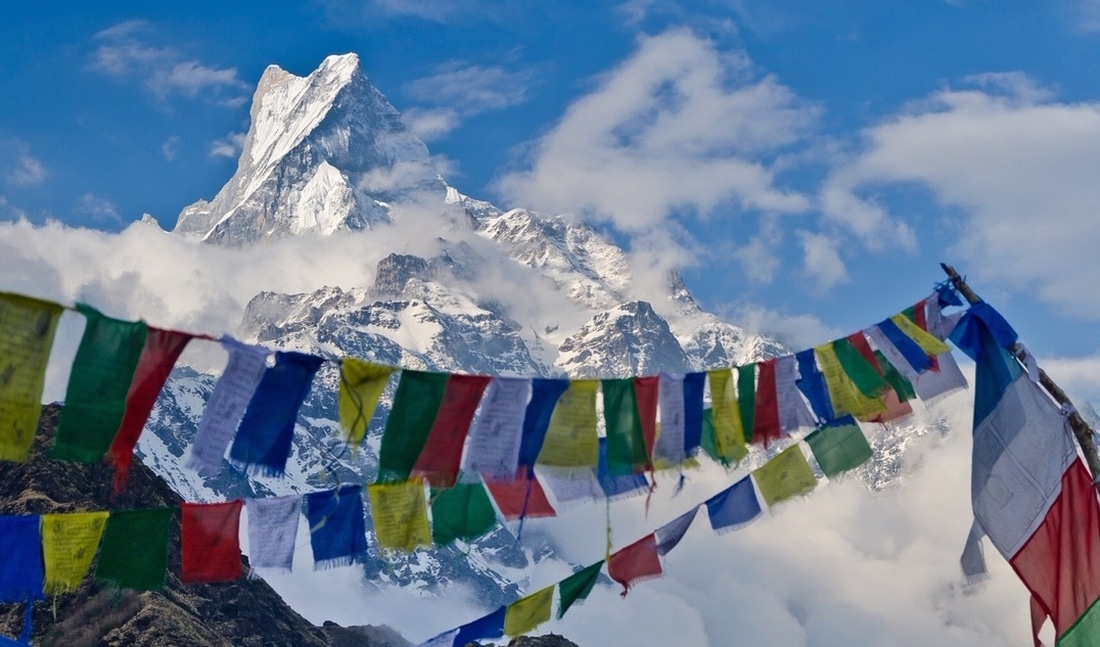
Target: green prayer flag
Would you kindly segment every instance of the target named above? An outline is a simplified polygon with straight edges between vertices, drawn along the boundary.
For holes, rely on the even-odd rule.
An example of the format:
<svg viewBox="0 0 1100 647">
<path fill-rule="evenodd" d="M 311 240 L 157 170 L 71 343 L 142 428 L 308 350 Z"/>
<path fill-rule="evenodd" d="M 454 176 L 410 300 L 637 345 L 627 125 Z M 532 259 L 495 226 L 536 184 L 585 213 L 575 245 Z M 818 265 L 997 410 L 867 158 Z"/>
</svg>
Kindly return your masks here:
<svg viewBox="0 0 1100 647">
<path fill-rule="evenodd" d="M 444 394 L 450 374 L 419 371 L 407 369 L 401 372 L 391 411 L 382 437 L 379 458 L 379 482 L 408 481 L 412 470 L 429 436 Z"/>
<path fill-rule="evenodd" d="M 881 374 L 865 359 L 848 339 L 842 338 L 833 342 L 833 347 L 842 368 L 846 374 L 864 396 L 871 398 L 880 397 L 890 386 Z"/>
<path fill-rule="evenodd" d="M 63 409 L 61 413 L 54 445 L 50 453 L 51 458 L 82 462 L 96 462 L 102 459 L 112 443 L 124 415 L 127 396 L 147 336 L 147 327 L 143 321 L 129 322 L 106 317 L 90 306 L 79 304 L 75 307 L 86 318 L 86 326 L 72 366 Z"/>
<path fill-rule="evenodd" d="M 880 367 L 884 373 L 884 377 L 897 394 L 899 402 L 905 402 L 916 398 L 915 390 L 910 381 L 903 376 L 881 351 L 875 350 L 875 356 Z"/>
<path fill-rule="evenodd" d="M 700 445 L 704 452 L 713 460 L 727 464 L 728 462 L 720 457 L 717 450 L 713 412 L 713 408 L 707 408 L 703 411 L 701 440 Z"/>
<path fill-rule="evenodd" d="M 443 546 L 457 539 L 470 540 L 485 534 L 496 525 L 496 514 L 485 488 L 481 483 L 460 484 L 445 490 L 433 490 L 431 503 L 432 519 L 431 529 L 434 545 Z"/>
<path fill-rule="evenodd" d="M 638 414 L 635 392 L 632 378 L 602 380 L 602 387 L 604 398 L 604 415 L 606 424 L 608 469 L 611 474 L 631 474 L 644 469 L 648 462 L 643 431 Z"/>
<path fill-rule="evenodd" d="M 747 443 L 751 443 L 753 430 L 755 409 L 756 373 L 756 363 L 737 367 L 737 392 L 738 404 L 744 436 Z"/>
<path fill-rule="evenodd" d="M 857 423 L 849 417 L 849 423 L 830 425 L 821 428 L 808 435 L 805 440 L 810 447 L 823 473 L 830 478 L 861 465 L 872 457 L 873 451 Z"/>
<path fill-rule="evenodd" d="M 112 512 L 108 519 L 101 539 L 96 571 L 96 581 L 117 587 L 139 590 L 157 590 L 164 587 L 166 573 L 170 527 L 174 511 L 173 507 Z"/>
<path fill-rule="evenodd" d="M 774 457 L 767 463 L 753 472 L 752 474 L 759 490 L 766 503 L 771 507 L 778 503 L 816 488 L 816 478 L 799 444 L 795 444 Z"/>
<path fill-rule="evenodd" d="M 0 460 L 24 461 L 33 442 L 40 415 L 46 368 L 62 307 L 57 304 L 8 293 L 0 293 Z"/>
<path fill-rule="evenodd" d="M 580 570 L 558 583 L 559 597 L 559 605 L 557 617 L 562 618 L 566 612 L 576 601 L 586 599 L 593 588 L 598 579 L 605 560 L 601 560 Z"/>
</svg>

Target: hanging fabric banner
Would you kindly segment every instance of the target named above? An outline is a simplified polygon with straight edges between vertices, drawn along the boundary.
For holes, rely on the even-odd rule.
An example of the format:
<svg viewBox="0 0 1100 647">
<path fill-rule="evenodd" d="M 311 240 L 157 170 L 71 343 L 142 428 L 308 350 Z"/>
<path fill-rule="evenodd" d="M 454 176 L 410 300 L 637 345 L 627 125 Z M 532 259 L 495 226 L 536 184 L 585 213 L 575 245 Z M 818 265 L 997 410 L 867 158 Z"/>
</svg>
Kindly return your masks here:
<svg viewBox="0 0 1100 647">
<path fill-rule="evenodd" d="M 958 295 L 950 285 L 945 285 L 946 291 L 950 296 L 946 298 L 943 296 L 945 292 L 938 289 L 936 298 L 930 298 L 927 303 L 927 331 L 941 341 L 947 339 L 953 331 L 963 315 L 963 311 L 948 315 L 944 315 L 942 309 L 949 306 L 959 306 L 964 305 Z"/>
<path fill-rule="evenodd" d="M 815 351 L 827 384 L 828 393 L 834 414 L 841 415 L 848 413 L 858 416 L 872 416 L 886 412 L 886 407 L 880 399 L 864 394 L 847 374 L 838 357 L 837 345 L 846 346 L 845 358 L 856 366 L 854 358 L 863 361 L 849 344 L 841 344 L 842 339 L 838 341 L 816 347 Z M 865 382 L 865 387 L 872 391 L 875 385 L 886 385 L 885 381 L 864 362 L 865 371 L 860 371 L 860 379 Z"/>
<path fill-rule="evenodd" d="M 531 473 L 543 446 L 553 412 L 559 399 L 570 386 L 569 379 L 558 379 L 536 378 L 532 380 L 532 395 L 525 411 L 517 471 L 522 470 Z"/>
<path fill-rule="evenodd" d="M 420 547 L 427 547 L 432 545 L 432 534 L 429 524 L 423 481 L 417 477 L 406 482 L 378 483 L 368 486 L 372 517 L 376 538 L 380 547 L 411 553 Z"/>
<path fill-rule="evenodd" d="M 42 565 L 40 519 L 39 515 L 21 515 L 17 516 L 0 516 L 0 603 L 28 602 L 42 598 L 44 574 Z"/>
<path fill-rule="evenodd" d="M 931 404 L 957 391 L 967 388 L 968 384 L 956 361 L 950 351 L 937 356 L 938 371 L 928 371 L 920 375 L 914 384 L 914 388 L 919 398 L 927 404 Z"/>
<path fill-rule="evenodd" d="M 601 560 L 591 565 L 579 570 L 558 583 L 559 599 L 557 618 L 562 618 L 565 614 L 576 602 L 585 600 L 598 580 L 605 560 Z"/>
<path fill-rule="evenodd" d="M 638 414 L 643 435 L 647 467 L 652 468 L 652 460 L 654 448 L 657 437 L 657 421 L 659 397 L 659 376 L 634 377 L 634 388 Z"/>
<path fill-rule="evenodd" d="M 597 469 L 597 477 L 601 488 L 608 499 L 616 500 L 645 492 L 649 487 L 649 483 L 644 474 L 615 474 L 610 471 L 607 459 L 607 438 L 599 438 L 599 463 Z"/>
<path fill-rule="evenodd" d="M 659 429 L 653 450 L 653 462 L 658 469 L 681 465 L 685 459 L 685 413 L 684 376 L 661 373 L 659 377 L 658 392 L 658 407 L 660 418 Z"/>
<path fill-rule="evenodd" d="M 240 499 L 221 503 L 181 503 L 181 529 L 180 540 L 181 562 L 181 581 L 188 584 L 234 581 L 242 577 L 241 552 L 239 542 L 239 521 L 243 503 Z"/>
<path fill-rule="evenodd" d="M 608 469 L 612 474 L 619 475 L 637 473 L 645 470 L 648 462 L 645 450 L 645 441 L 638 415 L 637 405 L 632 378 L 602 380 L 604 415 L 606 427 Z"/>
<path fill-rule="evenodd" d="M 226 367 L 216 383 L 207 403 L 190 451 L 187 465 L 206 477 L 214 476 L 220 468 L 226 451 L 235 434 L 242 417 L 266 369 L 266 361 L 271 351 L 263 347 L 246 344 L 224 335 L 219 341 L 228 354 Z"/>
<path fill-rule="evenodd" d="M 872 457 L 873 451 L 855 419 L 850 416 L 846 416 L 820 428 L 808 435 L 804 439 L 809 446 L 821 470 L 827 477 L 832 478 L 861 465 Z"/>
<path fill-rule="evenodd" d="M 517 471 L 525 411 L 532 387 L 530 378 L 509 378 L 493 377 L 483 400 L 480 414 L 475 419 L 468 437 L 463 471 L 480 474 L 485 478 L 498 479 L 513 478 Z"/>
<path fill-rule="evenodd" d="M 0 460 L 24 462 L 34 439 L 41 410 L 46 369 L 62 307 L 57 304 L 9 293 L 0 293 L 0 400 Z"/>
<path fill-rule="evenodd" d="M 704 453 L 713 460 L 728 465 L 729 461 L 720 457 L 716 445 L 714 420 L 712 407 L 704 410 L 703 421 L 703 431 L 701 441 L 701 447 Z"/>
<path fill-rule="evenodd" d="M 436 416 L 422 450 L 413 467 L 412 475 L 422 477 L 434 487 L 450 487 L 457 479 L 463 448 L 473 418 L 484 392 L 490 381 L 489 376 L 452 374 L 449 378 Z"/>
<path fill-rule="evenodd" d="M 453 647 L 460 631 L 458 627 L 441 633 L 417 645 L 417 647 Z"/>
<path fill-rule="evenodd" d="M 795 444 L 777 455 L 764 465 L 752 472 L 752 476 L 761 495 L 768 506 L 772 507 L 781 502 L 813 490 L 816 486 L 816 478 L 799 444 Z"/>
<path fill-rule="evenodd" d="M 190 333 L 148 327 L 144 345 L 128 391 L 123 418 L 108 450 L 108 460 L 114 467 L 113 491 L 117 493 L 122 490 L 128 477 L 134 450 L 156 401 L 181 353 L 193 337 Z"/>
<path fill-rule="evenodd" d="M 344 433 L 344 440 L 352 448 L 353 454 L 356 453 L 373 416 L 379 400 L 395 368 L 351 357 L 344 357 L 340 364 L 340 383 L 338 404 L 339 420 Z"/>
<path fill-rule="evenodd" d="M 42 515 L 42 548 L 44 567 L 44 591 L 50 595 L 75 592 L 85 576 L 96 553 L 109 513 L 105 511 L 49 514 Z"/>
<path fill-rule="evenodd" d="M 777 401 L 781 434 L 789 434 L 804 428 L 810 428 L 817 425 L 797 386 L 797 361 L 793 354 L 776 358 L 775 363 Z"/>
<path fill-rule="evenodd" d="M 540 478 L 545 482 L 545 488 L 553 496 L 555 509 L 560 510 L 569 505 L 577 502 L 598 500 L 606 497 L 597 478 L 596 468 L 540 468 Z"/>
<path fill-rule="evenodd" d="M 742 527 L 750 522 L 760 515 L 761 511 L 752 480 L 748 475 L 739 481 L 706 501 L 706 505 L 711 526 L 716 532 L 728 532 Z"/>
<path fill-rule="evenodd" d="M 302 500 L 301 495 L 289 495 L 279 497 L 251 498 L 244 501 L 248 516 L 249 560 L 251 568 L 266 568 L 288 573 L 292 571 L 294 551 L 301 514 Z"/>
<path fill-rule="evenodd" d="M 756 363 L 737 367 L 737 404 L 746 443 L 753 443 L 753 437 L 755 406 L 756 378 Z"/>
<path fill-rule="evenodd" d="M 779 439 L 781 432 L 776 373 L 777 363 L 775 359 L 759 362 L 758 382 L 755 395 L 755 406 L 752 439 L 753 443 L 762 444 L 766 448 L 769 444 Z"/>
<path fill-rule="evenodd" d="M 516 601 L 507 606 L 504 624 L 504 634 L 514 637 L 523 635 L 535 629 L 541 624 L 550 620 L 555 586 L 551 585 Z"/>
<path fill-rule="evenodd" d="M 408 479 L 429 435 L 444 395 L 449 375 L 445 373 L 437 373 L 406 369 L 401 372 L 391 411 L 387 419 L 379 454 L 379 482 L 404 481 Z"/>
<path fill-rule="evenodd" d="M 546 496 L 545 492 L 537 477 L 524 477 L 514 480 L 506 480 L 498 481 L 486 480 L 484 484 L 500 512 L 501 517 L 507 521 L 514 521 L 522 517 L 532 518 L 555 517 L 556 513 Z"/>
<path fill-rule="evenodd" d="M 687 456 L 692 455 L 701 443 L 704 402 L 707 374 L 702 372 L 689 373 L 684 376 L 684 449 Z"/>
<path fill-rule="evenodd" d="M 119 589 L 148 590 L 158 590 L 164 588 L 166 573 L 170 527 L 174 512 L 174 508 L 155 508 L 111 512 L 106 523 L 101 540 L 96 569 L 96 581 Z"/>
<path fill-rule="evenodd" d="M 598 459 L 598 438 L 596 408 L 596 401 L 600 386 L 599 380 L 589 379 L 571 380 L 568 388 L 559 398 L 550 420 L 543 444 L 537 458 L 537 464 L 561 467 L 595 467 Z"/>
<path fill-rule="evenodd" d="M 833 419 L 835 416 L 829 395 L 825 376 L 817 367 L 815 349 L 806 349 L 795 354 L 799 376 L 797 386 L 809 403 L 820 424 Z"/>
<path fill-rule="evenodd" d="M 728 461 L 739 461 L 749 454 L 745 445 L 745 439 L 740 412 L 734 394 L 731 369 L 719 369 L 707 372 L 710 389 L 715 439 L 715 449 L 720 459 Z"/>
<path fill-rule="evenodd" d="M 366 534 L 361 485 L 349 484 L 331 490 L 309 493 L 304 496 L 304 512 L 309 524 L 310 541 L 314 562 L 313 570 L 318 570 L 347 565 L 363 560 L 367 553 Z M 383 512 L 374 511 L 376 524 Z"/>
<path fill-rule="evenodd" d="M 949 351 L 949 347 L 943 342 L 925 330 L 924 327 L 918 325 L 901 314 L 896 314 L 889 319 L 896 324 L 903 333 L 917 343 L 926 354 L 935 356 Z"/>
<path fill-rule="evenodd" d="M 893 319 L 886 319 L 872 328 L 879 330 L 877 335 L 868 335 L 900 371 L 908 367 L 909 371 L 903 373 L 911 380 L 917 375 L 933 368 L 934 359 L 926 351 L 901 329 Z M 897 353 L 891 353 L 887 347 L 894 349 Z M 908 321 L 904 316 L 903 320 Z"/>
<path fill-rule="evenodd" d="M 868 398 L 877 398 L 883 395 L 889 387 L 875 361 L 874 355 L 861 332 L 852 336 L 860 339 L 862 343 L 857 347 L 852 342 L 850 338 L 842 338 L 834 341 L 831 347 L 843 371 L 844 376 L 855 386 L 859 393 Z"/>
<path fill-rule="evenodd" d="M 86 326 L 73 363 L 55 440 L 49 456 L 54 459 L 81 462 L 96 462 L 101 460 L 109 448 L 125 412 L 126 398 L 146 338 L 146 325 L 143 321 L 129 322 L 106 317 L 93 308 L 84 304 L 77 304 L 76 309 L 86 318 Z"/>
<path fill-rule="evenodd" d="M 912 384 L 907 380 L 900 373 L 889 361 L 881 351 L 875 350 L 874 354 L 877 366 L 882 370 L 884 377 L 891 388 L 886 393 L 882 399 L 887 408 L 886 412 L 871 417 L 869 421 L 884 423 L 910 415 L 913 411 L 908 401 L 916 397 Z"/>
<path fill-rule="evenodd" d="M 660 577 L 663 573 L 656 546 L 656 535 L 651 533 L 642 539 L 611 554 L 608 560 L 608 568 L 609 576 L 623 586 L 621 595 L 625 597 L 629 589 L 638 582 Z"/>
<path fill-rule="evenodd" d="M 458 632 L 454 639 L 453 646 L 458 647 L 465 647 L 482 639 L 498 638 L 504 636 L 504 625 L 507 607 L 502 605 L 497 610 L 483 617 L 459 627 Z"/>
<path fill-rule="evenodd" d="M 431 525 L 432 540 L 435 545 L 440 546 L 446 545 L 457 539 L 471 540 L 486 534 L 496 526 L 496 513 L 483 485 L 479 483 L 460 483 L 450 489 L 432 492 L 431 510 L 432 514 Z"/>
<path fill-rule="evenodd" d="M 699 508 L 696 506 L 686 513 L 679 516 L 655 531 L 656 539 L 656 548 L 659 555 L 664 556 L 679 544 L 686 533 L 697 514 Z"/>
<path fill-rule="evenodd" d="M 315 374 L 323 362 L 323 358 L 291 351 L 277 351 L 274 365 L 266 370 L 244 414 L 230 450 L 230 459 L 250 470 L 269 476 L 280 476 L 285 473 L 286 462 L 291 452 L 294 429 L 299 409 L 310 389 Z"/>
</svg>

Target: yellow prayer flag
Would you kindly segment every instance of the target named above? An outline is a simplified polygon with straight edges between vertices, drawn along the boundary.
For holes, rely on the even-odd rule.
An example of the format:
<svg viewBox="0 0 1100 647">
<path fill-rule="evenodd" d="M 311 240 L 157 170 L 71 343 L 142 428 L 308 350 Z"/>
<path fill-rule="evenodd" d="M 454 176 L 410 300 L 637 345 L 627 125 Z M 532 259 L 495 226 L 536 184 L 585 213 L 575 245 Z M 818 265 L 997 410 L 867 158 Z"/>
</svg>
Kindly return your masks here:
<svg viewBox="0 0 1100 647">
<path fill-rule="evenodd" d="M 795 444 L 773 457 L 770 461 L 753 472 L 752 475 L 762 496 L 769 507 L 790 498 L 809 491 L 816 487 L 816 479 L 799 443 Z"/>
<path fill-rule="evenodd" d="M 432 538 L 428 518 L 427 505 L 422 478 L 416 478 L 404 482 L 386 483 L 378 483 L 367 486 L 371 505 L 371 513 L 378 542 L 381 547 L 411 552 L 421 546 L 431 546 Z"/>
<path fill-rule="evenodd" d="M 894 322 L 902 332 L 908 336 L 921 347 L 924 351 L 930 355 L 938 355 L 949 351 L 950 349 L 945 343 L 921 328 L 907 317 L 899 313 L 890 317 L 890 320 Z"/>
<path fill-rule="evenodd" d="M 707 371 L 712 403 L 716 450 L 719 456 L 725 459 L 740 461 L 748 454 L 740 412 L 734 393 L 731 368 Z"/>
<path fill-rule="evenodd" d="M 825 378 L 827 388 L 834 411 L 837 416 L 849 413 L 860 418 L 885 413 L 888 409 L 882 399 L 869 397 L 861 392 L 844 371 L 831 343 L 827 343 L 814 348 L 822 372 Z"/>
<path fill-rule="evenodd" d="M 593 466 L 598 464 L 599 448 L 596 408 L 596 398 L 600 388 L 600 381 L 595 379 L 579 379 L 571 381 L 569 386 L 559 399 L 552 414 L 544 442 L 536 462 L 547 466 L 570 467 Z"/>
<path fill-rule="evenodd" d="M 509 636 L 516 637 L 527 633 L 533 630 L 539 625 L 550 620 L 552 603 L 555 586 L 551 585 L 526 597 L 516 601 L 507 607 L 504 624 L 504 632 Z"/>
<path fill-rule="evenodd" d="M 45 569 L 44 590 L 49 594 L 73 592 L 78 588 L 95 556 L 109 513 L 103 511 L 51 514 L 44 514 L 41 518 L 42 549 Z"/>
<path fill-rule="evenodd" d="M 0 460 L 24 461 L 33 442 L 40 414 L 46 367 L 62 307 L 57 304 L 9 293 L 0 293 Z"/>
<path fill-rule="evenodd" d="M 341 362 L 341 376 L 339 396 L 339 419 L 345 433 L 345 441 L 356 451 L 363 438 L 379 399 L 395 368 L 345 356 Z"/>
</svg>

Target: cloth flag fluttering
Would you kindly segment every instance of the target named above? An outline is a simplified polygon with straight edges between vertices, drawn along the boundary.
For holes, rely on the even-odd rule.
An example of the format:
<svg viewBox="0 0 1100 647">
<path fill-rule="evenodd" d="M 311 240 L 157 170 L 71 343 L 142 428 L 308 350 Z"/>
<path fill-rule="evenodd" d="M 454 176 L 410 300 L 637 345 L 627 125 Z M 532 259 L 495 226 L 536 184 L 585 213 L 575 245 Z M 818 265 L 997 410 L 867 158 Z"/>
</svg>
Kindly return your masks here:
<svg viewBox="0 0 1100 647">
<path fill-rule="evenodd" d="M 181 580 L 185 583 L 203 583 L 233 581 L 240 578 L 243 572 L 239 539 L 239 521 L 243 503 L 240 499 L 221 503 L 191 503 L 185 502 L 181 504 Z"/>
<path fill-rule="evenodd" d="M 484 484 L 504 519 L 508 521 L 524 518 L 539 518 L 556 516 L 556 512 L 550 503 L 538 478 L 533 475 L 529 478 L 520 478 L 516 480 L 486 480 Z"/>
<path fill-rule="evenodd" d="M 598 457 L 598 443 L 596 407 L 596 400 L 600 387 L 600 381 L 589 379 L 570 380 L 569 386 L 558 400 L 550 419 L 542 446 L 537 457 L 537 464 L 559 467 L 573 467 L 596 466 Z"/>
<path fill-rule="evenodd" d="M 816 486 L 816 478 L 799 444 L 794 444 L 778 454 L 751 474 L 761 495 L 769 507 L 783 501 L 813 490 Z"/>
<path fill-rule="evenodd" d="M 332 490 L 310 493 L 305 496 L 303 508 L 309 525 L 311 546 L 314 560 L 314 570 L 348 565 L 365 557 L 367 551 L 364 511 L 360 485 L 342 485 Z"/>
<path fill-rule="evenodd" d="M 448 487 L 454 484 L 457 478 L 464 444 L 472 421 L 483 394 L 491 379 L 487 376 L 477 375 L 454 374 L 449 376 L 432 426 L 412 470 L 412 475 L 423 478 L 434 487 Z"/>
<path fill-rule="evenodd" d="M 442 373 L 435 373 L 405 369 L 401 371 L 391 410 L 386 422 L 379 452 L 379 482 L 404 481 L 408 479 L 429 435 L 445 391 L 449 375 Z"/>
<path fill-rule="evenodd" d="M 494 377 L 483 398 L 480 415 L 475 419 L 468 435 L 466 454 L 463 465 L 464 472 L 481 474 L 485 478 L 499 479 L 512 478 L 517 473 L 525 410 L 532 387 L 532 380 L 528 378 L 510 378 Z"/>
<path fill-rule="evenodd" d="M 507 607 L 502 605 L 496 610 L 478 619 L 459 627 L 458 631 L 453 640 L 453 645 L 457 647 L 464 647 L 470 643 L 482 639 L 501 638 L 504 634 L 504 626 Z"/>
<path fill-rule="evenodd" d="M 609 576 L 623 586 L 621 595 L 625 597 L 630 588 L 638 582 L 659 577 L 663 574 L 658 552 L 655 533 L 651 533 L 645 537 L 611 554 L 607 562 Z"/>
<path fill-rule="evenodd" d="M 141 590 L 158 590 L 164 587 L 167 567 L 169 532 L 174 512 L 173 507 L 117 511 L 110 514 L 102 535 L 96 569 L 96 580 L 118 588 Z"/>
<path fill-rule="evenodd" d="M 598 580 L 605 560 L 601 560 L 591 565 L 579 570 L 558 583 L 559 597 L 559 606 L 557 617 L 562 618 L 568 609 L 579 601 L 585 600 Z"/>
<path fill-rule="evenodd" d="M 44 576 L 41 555 L 40 517 L 36 515 L 20 515 L 18 516 L 0 516 L 0 602 L 9 603 L 37 600 L 43 597 L 43 582 Z"/>
<path fill-rule="evenodd" d="M 509 636 L 521 636 L 531 631 L 541 624 L 550 620 L 552 611 L 553 595 L 555 587 L 551 585 L 512 603 L 507 607 L 504 624 L 504 633 Z"/>
<path fill-rule="evenodd" d="M 278 497 L 246 499 L 245 504 L 248 513 L 249 557 L 250 566 L 254 568 L 270 568 L 289 573 L 292 568 L 295 545 L 301 514 L 302 498 L 299 494 Z"/>
<path fill-rule="evenodd" d="M 33 443 L 40 415 L 46 368 L 62 307 L 57 304 L 9 293 L 0 293 L 0 386 L 0 460 L 24 461 Z"/>
<path fill-rule="evenodd" d="M 341 360 L 340 374 L 339 407 L 339 418 L 346 443 L 351 446 L 354 454 L 362 441 L 380 398 L 395 368 L 351 357 L 346 357 Z"/>
<path fill-rule="evenodd" d="M 601 380 L 604 399 L 604 416 L 606 427 L 606 449 L 608 470 L 615 475 L 638 473 L 647 467 L 646 443 L 639 415 L 636 395 L 632 378 Z"/>
<path fill-rule="evenodd" d="M 479 483 L 460 483 L 451 488 L 433 493 L 431 504 L 432 517 L 431 524 L 432 542 L 439 547 L 448 544 L 456 539 L 471 540 L 488 533 L 496 524 L 496 513 L 483 485 Z"/>
<path fill-rule="evenodd" d="M 427 513 L 427 502 L 425 496 L 423 479 L 415 478 L 408 481 L 389 483 L 377 483 L 368 486 L 368 491 L 375 534 L 380 547 L 408 552 L 412 552 L 419 547 L 432 545 L 432 536 Z"/>
<path fill-rule="evenodd" d="M 51 595 L 74 592 L 80 585 L 94 558 L 109 515 L 106 511 L 49 514 L 42 515 L 42 547 L 44 567 L 44 591 Z"/>
<path fill-rule="evenodd" d="M 656 537 L 656 547 L 659 555 L 665 555 L 677 546 L 686 533 L 694 519 L 700 507 L 696 506 L 689 511 L 679 516 L 655 531 Z"/>
<path fill-rule="evenodd" d="M 816 430 L 805 437 L 805 441 L 810 447 L 819 466 L 824 474 L 831 478 L 861 465 L 872 457 L 873 451 L 854 418 L 845 416 Z"/>
<path fill-rule="evenodd" d="M 655 467 L 666 467 L 682 465 L 686 457 L 685 436 L 686 427 L 685 412 L 684 376 L 661 373 L 658 380 L 658 393 L 659 429 L 652 453 Z"/>
<path fill-rule="evenodd" d="M 752 480 L 748 475 L 706 501 L 708 515 L 712 529 L 718 532 L 728 532 L 744 526 L 761 514 L 761 508 L 756 495 Z"/>
</svg>

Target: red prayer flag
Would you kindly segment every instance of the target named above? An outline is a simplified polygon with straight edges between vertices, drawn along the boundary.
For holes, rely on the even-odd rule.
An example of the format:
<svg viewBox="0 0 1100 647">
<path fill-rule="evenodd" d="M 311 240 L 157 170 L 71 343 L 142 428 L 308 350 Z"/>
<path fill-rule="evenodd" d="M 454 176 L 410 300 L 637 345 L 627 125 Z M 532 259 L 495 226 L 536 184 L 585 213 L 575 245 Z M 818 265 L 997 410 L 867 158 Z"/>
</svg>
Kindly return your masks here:
<svg viewBox="0 0 1100 647">
<path fill-rule="evenodd" d="M 179 356 L 193 336 L 189 333 L 148 327 L 144 345 L 127 394 L 124 414 L 108 452 L 108 461 L 115 466 L 113 490 L 116 494 L 122 490 L 128 477 L 134 449 L 142 432 L 158 396 L 170 374 Z"/>
<path fill-rule="evenodd" d="M 781 432 L 779 408 L 778 404 L 776 370 L 776 358 L 758 363 L 759 370 L 755 400 L 755 408 L 753 420 L 752 443 L 762 443 L 766 448 L 770 442 L 780 439 Z"/>
<path fill-rule="evenodd" d="M 637 409 L 642 429 L 647 460 L 652 465 L 652 456 L 657 434 L 656 428 L 659 391 L 659 376 L 634 377 L 634 387 Z"/>
<path fill-rule="evenodd" d="M 846 338 L 859 353 L 880 375 L 884 374 L 882 369 L 866 337 L 863 332 L 856 332 Z"/>
<path fill-rule="evenodd" d="M 663 573 L 657 550 L 656 534 L 652 533 L 646 537 L 612 554 L 607 562 L 609 575 L 613 579 L 624 586 L 621 595 L 625 597 L 630 587 L 637 582 L 658 577 Z"/>
<path fill-rule="evenodd" d="M 491 380 L 490 376 L 452 374 L 448 378 L 440 405 L 427 439 L 412 469 L 412 476 L 423 476 L 433 487 L 446 488 L 453 486 L 457 478 L 464 443 L 468 434 L 471 422 L 485 390 Z"/>
<path fill-rule="evenodd" d="M 199 583 L 233 581 L 242 577 L 241 555 L 238 534 L 242 501 L 238 499 L 230 502 L 209 504 L 181 502 L 182 521 L 181 526 L 181 580 L 185 583 Z"/>
<path fill-rule="evenodd" d="M 553 517 L 557 515 L 537 478 L 526 478 L 522 476 L 515 480 L 486 480 L 485 485 L 505 520 L 511 521 L 524 517 L 536 518 L 543 517 Z"/>
</svg>

